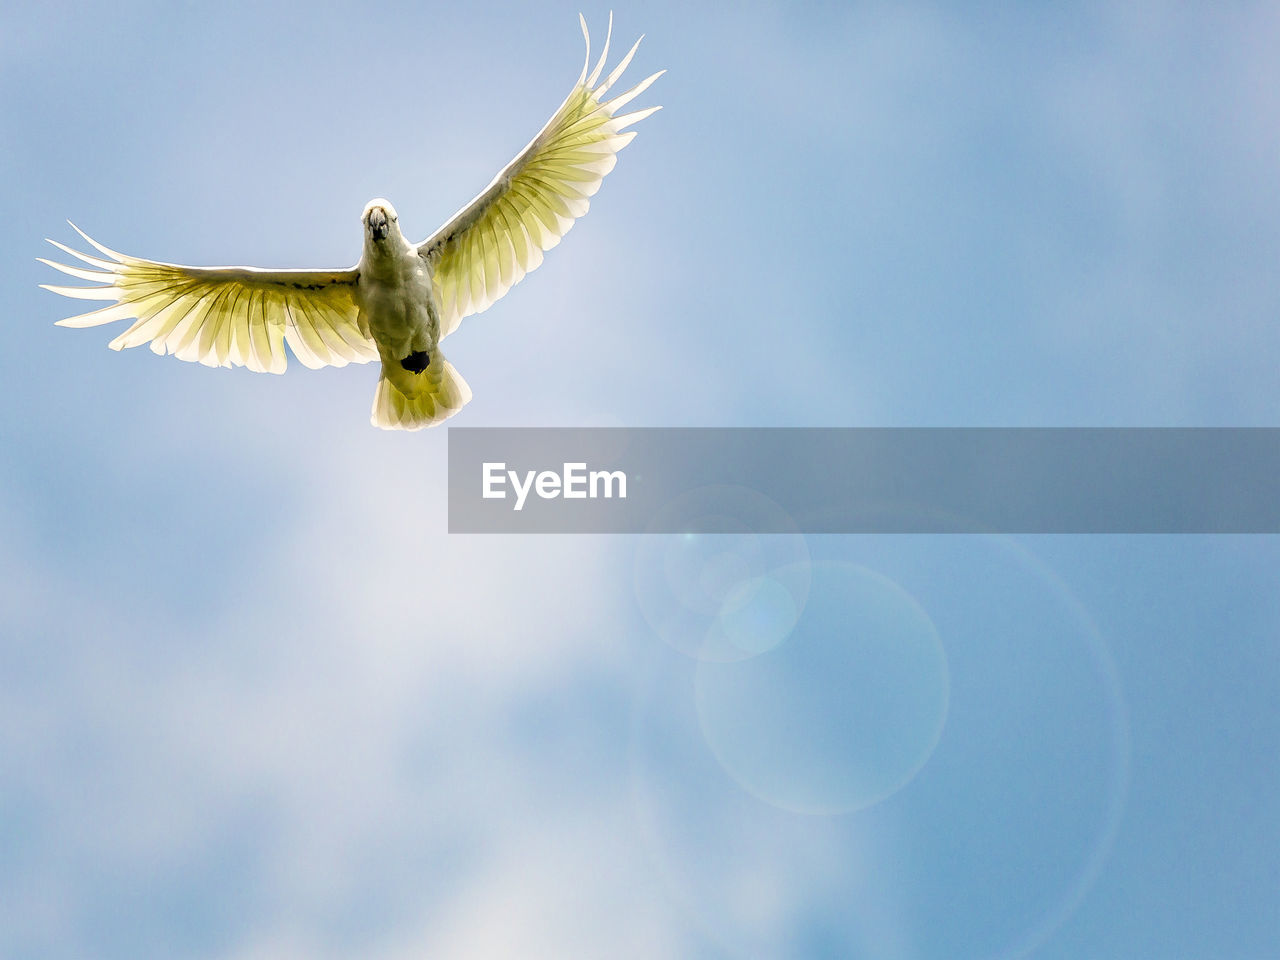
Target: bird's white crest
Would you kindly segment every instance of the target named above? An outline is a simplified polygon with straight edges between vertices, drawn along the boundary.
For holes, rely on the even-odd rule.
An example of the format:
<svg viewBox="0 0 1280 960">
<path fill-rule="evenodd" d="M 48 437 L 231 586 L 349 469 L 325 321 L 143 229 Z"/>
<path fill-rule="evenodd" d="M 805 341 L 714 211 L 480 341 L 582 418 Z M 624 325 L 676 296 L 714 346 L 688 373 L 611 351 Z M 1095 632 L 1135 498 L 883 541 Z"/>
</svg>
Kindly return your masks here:
<svg viewBox="0 0 1280 960">
<path fill-rule="evenodd" d="M 591 70 L 590 37 L 584 17 L 578 15 L 588 53 L 577 83 L 537 136 L 491 181 L 490 185 L 423 243 L 378 261 L 378 270 L 362 269 L 364 262 L 346 270 L 266 270 L 250 267 L 190 267 L 130 257 L 111 250 L 74 228 L 101 257 L 82 253 L 54 240 L 48 242 L 91 269 L 39 258 L 41 262 L 93 286 L 41 286 L 74 299 L 106 301 L 108 306 L 59 321 L 59 326 L 88 327 L 132 317 L 136 322 L 111 342 L 113 350 L 149 343 L 152 351 L 211 366 L 247 366 L 250 370 L 280 373 L 286 368 L 285 344 L 308 368 L 382 359 L 382 370 L 371 420 L 383 428 L 418 429 L 452 417 L 471 397 L 469 388 L 438 348 L 466 315 L 484 310 L 534 269 L 582 215 L 634 132 L 624 130 L 661 108 L 655 106 L 619 116 L 619 110 L 647 89 L 664 71 L 653 74 L 611 100 L 602 99 L 634 58 L 639 40 L 601 84 L 612 34 L 612 12 L 602 52 Z M 379 207 L 394 222 L 398 214 L 389 201 L 378 197 L 365 206 L 362 223 Z"/>
<path fill-rule="evenodd" d="M 397 219 L 397 214 L 393 205 L 387 199 L 379 197 L 371 200 L 366 204 L 361 216 L 361 221 L 367 221 L 370 213 L 376 208 L 380 208 L 386 212 L 387 216 L 393 219 Z"/>
</svg>

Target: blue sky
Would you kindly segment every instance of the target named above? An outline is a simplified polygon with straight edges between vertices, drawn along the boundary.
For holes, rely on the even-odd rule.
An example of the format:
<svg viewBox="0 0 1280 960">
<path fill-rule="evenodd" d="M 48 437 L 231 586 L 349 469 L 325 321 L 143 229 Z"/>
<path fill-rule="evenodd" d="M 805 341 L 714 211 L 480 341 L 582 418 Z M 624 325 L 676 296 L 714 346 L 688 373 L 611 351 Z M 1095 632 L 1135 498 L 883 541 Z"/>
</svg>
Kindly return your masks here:
<svg viewBox="0 0 1280 960">
<path fill-rule="evenodd" d="M 445 532 L 445 430 L 387 436 L 367 425 L 376 372 L 365 366 L 266 377 L 104 349 L 113 333 L 54 328 L 66 305 L 43 291 L 45 236 L 70 240 L 67 217 L 116 250 L 175 262 L 340 267 L 357 260 L 363 204 L 388 196 L 408 233 L 424 237 L 487 182 L 554 110 L 581 66 L 576 5 L 49 4 L 9 11 L 0 44 L 0 217 L 9 348 L 1 355 L 0 567 L 0 955 L 18 957 L 336 958 L 636 956 L 1255 960 L 1279 955 L 1280 778 L 1280 548 L 1272 537 L 816 537 L 696 543 L 596 537 L 449 537 Z M 633 74 L 669 68 L 642 103 L 661 103 L 575 230 L 530 279 L 449 339 L 449 356 L 476 394 L 459 425 L 1274 425 L 1280 404 L 1280 16 L 1274 7 L 1107 3 L 1010 10 L 941 4 L 650 5 L 615 10 L 618 41 L 646 33 Z M 743 676 L 654 625 L 655 611 L 683 602 L 653 571 L 796 561 L 812 572 L 797 630 Z M 863 704 L 883 693 L 867 663 L 907 643 L 917 659 L 890 662 L 917 725 L 869 755 Z M 905 779 L 892 795 L 866 806 L 868 785 Z M 584 9 L 597 32 L 609 11 Z"/>
</svg>

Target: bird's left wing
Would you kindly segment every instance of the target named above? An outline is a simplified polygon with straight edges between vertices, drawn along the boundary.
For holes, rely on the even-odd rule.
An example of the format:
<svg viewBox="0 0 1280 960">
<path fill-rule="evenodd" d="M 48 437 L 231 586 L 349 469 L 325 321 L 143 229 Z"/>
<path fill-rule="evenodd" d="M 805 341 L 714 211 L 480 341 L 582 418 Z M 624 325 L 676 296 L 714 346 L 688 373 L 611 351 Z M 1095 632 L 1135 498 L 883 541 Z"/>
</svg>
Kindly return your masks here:
<svg viewBox="0 0 1280 960">
<path fill-rule="evenodd" d="M 555 114 L 527 147 L 496 176 L 489 187 L 418 247 L 418 254 L 432 264 L 435 292 L 441 311 L 441 337 L 453 332 L 465 316 L 483 311 L 542 262 L 544 251 L 551 250 L 588 209 L 589 201 L 616 163 L 616 155 L 636 134 L 622 130 L 658 110 L 657 106 L 622 115 L 616 112 L 649 87 L 665 70 L 654 74 L 607 102 L 603 95 L 622 75 L 639 46 L 639 40 L 608 77 L 596 86 L 608 55 L 608 36 L 600 59 L 588 77 L 590 54 L 586 23 L 579 16 L 589 53 L 578 81 Z"/>
<path fill-rule="evenodd" d="M 40 258 L 41 262 L 74 277 L 95 282 L 97 286 L 40 286 L 65 296 L 87 300 L 115 301 L 109 306 L 57 322 L 62 326 L 87 327 L 133 317 L 137 321 L 108 345 L 115 350 L 150 343 L 152 351 L 211 366 L 246 366 L 252 371 L 282 373 L 287 365 L 283 346 L 286 341 L 299 361 L 311 368 L 377 359 L 376 345 L 361 328 L 353 295 L 358 278 L 356 270 L 320 271 L 291 270 L 271 271 L 248 267 L 192 267 L 156 262 L 124 255 L 104 247 L 77 229 L 81 236 L 106 259 L 88 255 L 50 239 L 54 247 L 94 268 L 86 269 Z"/>
</svg>

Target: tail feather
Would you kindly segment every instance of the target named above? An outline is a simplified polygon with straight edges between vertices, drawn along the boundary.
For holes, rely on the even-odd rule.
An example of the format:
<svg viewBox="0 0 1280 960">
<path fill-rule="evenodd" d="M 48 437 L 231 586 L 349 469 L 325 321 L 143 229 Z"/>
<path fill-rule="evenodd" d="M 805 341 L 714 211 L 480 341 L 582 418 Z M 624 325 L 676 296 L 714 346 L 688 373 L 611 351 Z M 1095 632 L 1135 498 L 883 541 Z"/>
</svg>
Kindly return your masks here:
<svg viewBox="0 0 1280 960">
<path fill-rule="evenodd" d="M 438 424 L 457 413 L 472 397 L 471 390 L 452 365 L 438 351 L 426 369 L 416 374 L 403 368 L 397 363 L 393 365 L 384 362 L 374 397 L 371 419 L 372 424 L 383 429 L 418 430 Z"/>
</svg>

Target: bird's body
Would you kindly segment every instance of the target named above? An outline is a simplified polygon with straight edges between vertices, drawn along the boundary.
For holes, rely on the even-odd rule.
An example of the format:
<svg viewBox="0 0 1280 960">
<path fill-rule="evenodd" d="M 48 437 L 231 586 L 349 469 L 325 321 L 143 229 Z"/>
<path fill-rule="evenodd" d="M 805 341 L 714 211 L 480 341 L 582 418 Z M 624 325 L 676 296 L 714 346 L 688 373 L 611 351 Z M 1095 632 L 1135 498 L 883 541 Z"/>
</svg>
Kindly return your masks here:
<svg viewBox="0 0 1280 960">
<path fill-rule="evenodd" d="M 357 272 L 356 303 L 383 355 L 389 352 L 398 358 L 416 351 L 434 351 L 440 339 L 439 308 L 434 299 L 429 265 L 399 231 L 397 215 L 386 200 L 375 200 L 370 202 L 362 219 L 367 223 L 372 211 L 380 211 L 387 217 L 391 228 L 385 236 L 375 239 L 367 232 Z"/>
<path fill-rule="evenodd" d="M 373 415 L 375 424 L 395 425 L 407 415 L 415 422 L 440 420 L 463 406 L 471 397 L 470 389 L 439 350 L 441 336 L 440 307 L 435 297 L 432 266 L 401 233 L 396 212 L 388 201 L 378 198 L 367 204 L 362 219 L 366 229 L 363 252 L 358 267 L 353 299 L 359 311 L 358 322 L 376 344 L 382 366 Z"/>
<path fill-rule="evenodd" d="M 597 85 L 608 53 L 609 40 L 590 77 L 585 66 L 575 88 L 533 141 L 482 192 L 429 238 L 417 245 L 404 238 L 394 207 L 384 199 L 371 200 L 363 213 L 364 241 L 359 264 L 347 270 L 262 270 L 250 267 L 188 267 L 124 256 L 82 235 L 103 257 L 84 254 L 55 241 L 49 242 L 93 269 L 42 261 L 64 273 L 99 284 L 91 287 L 44 286 L 52 291 L 78 299 L 113 301 L 110 306 L 58 322 L 67 326 L 91 326 L 132 317 L 137 321 L 109 345 L 115 349 L 149 343 L 153 351 L 212 366 L 245 366 L 256 371 L 283 373 L 286 363 L 285 343 L 304 365 L 314 367 L 381 360 L 382 368 L 373 406 L 372 423 L 387 429 L 421 429 L 453 416 L 471 397 L 471 391 L 444 356 L 439 345 L 467 315 L 484 310 L 542 262 L 542 253 L 556 246 L 580 215 L 634 133 L 620 131 L 660 108 L 653 107 L 620 116 L 615 112 L 661 76 L 658 72 L 610 101 L 602 97 L 628 66 L 639 41 L 606 79 Z"/>
</svg>

